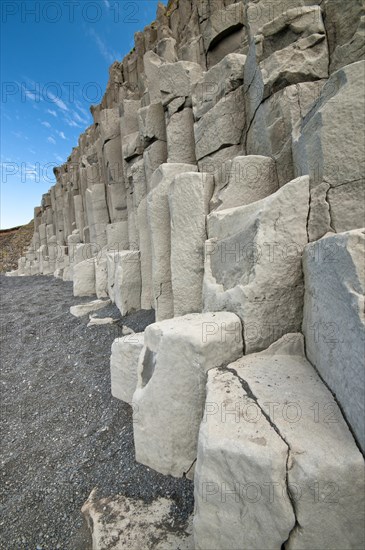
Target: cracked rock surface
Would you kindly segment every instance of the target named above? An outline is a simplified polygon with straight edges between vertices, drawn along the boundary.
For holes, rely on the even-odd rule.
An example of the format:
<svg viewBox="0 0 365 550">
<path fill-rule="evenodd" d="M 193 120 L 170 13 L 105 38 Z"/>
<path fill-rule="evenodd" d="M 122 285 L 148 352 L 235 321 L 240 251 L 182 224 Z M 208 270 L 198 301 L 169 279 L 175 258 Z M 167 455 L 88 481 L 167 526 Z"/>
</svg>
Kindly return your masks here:
<svg viewBox="0 0 365 550">
<path fill-rule="evenodd" d="M 363 458 L 334 398 L 305 357 L 302 334 L 291 334 L 284 337 L 263 352 L 246 356 L 224 369 L 213 369 L 208 372 L 207 399 L 204 418 L 200 429 L 195 479 L 196 511 L 194 521 L 195 548 L 246 549 L 279 548 L 292 549 L 317 548 L 326 549 L 361 548 L 364 543 L 364 530 L 360 515 L 363 507 L 364 481 Z"/>
</svg>

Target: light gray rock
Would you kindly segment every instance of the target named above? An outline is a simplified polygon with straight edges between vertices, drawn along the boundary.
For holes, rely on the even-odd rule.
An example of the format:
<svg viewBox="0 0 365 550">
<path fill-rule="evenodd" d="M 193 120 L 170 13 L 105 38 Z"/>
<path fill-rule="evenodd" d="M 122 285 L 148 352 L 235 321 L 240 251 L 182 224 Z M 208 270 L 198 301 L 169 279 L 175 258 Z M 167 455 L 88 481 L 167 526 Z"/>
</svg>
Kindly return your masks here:
<svg viewBox="0 0 365 550">
<path fill-rule="evenodd" d="M 364 501 L 364 476 L 363 459 L 334 399 L 304 355 L 302 334 L 289 334 L 263 352 L 246 356 L 229 365 L 226 370 L 212 369 L 208 374 L 207 399 L 203 421 L 200 428 L 195 479 L 195 499 L 194 538 L 196 548 L 236 549 L 287 548 L 291 549 L 316 548 L 330 549 L 361 548 L 364 543 L 363 511 Z"/>
<path fill-rule="evenodd" d="M 213 10 L 209 18 L 207 18 L 203 25 L 203 37 L 205 50 L 208 51 L 214 44 L 219 42 L 224 37 L 235 30 L 235 29 L 244 25 L 244 16 L 243 3 L 229 5 L 225 10 Z"/>
<path fill-rule="evenodd" d="M 227 364 L 231 359 L 240 357 L 243 351 L 241 324 L 237 316 L 231 313 L 218 313 L 192 314 L 150 325 L 146 328 L 144 346 L 139 359 L 137 389 L 133 396 L 134 416 L 134 435 L 136 454 L 136 460 L 166 475 L 180 477 L 188 473 L 196 457 L 197 437 L 205 400 L 206 373 L 212 367 Z"/>
<path fill-rule="evenodd" d="M 82 235 L 85 224 L 84 212 L 83 207 L 83 202 L 82 195 L 76 195 L 72 198 L 74 199 L 75 215 L 76 227 L 79 232 L 80 235 Z"/>
<path fill-rule="evenodd" d="M 363 451 L 365 451 L 365 412 L 364 408 L 365 396 L 364 348 L 365 336 L 364 298 L 365 284 L 364 252 L 365 230 L 354 230 L 336 235 L 329 235 L 305 248 L 303 263 L 305 282 L 305 293 L 303 330 L 306 340 L 306 350 L 308 358 L 335 394 L 354 432 Z"/>
<path fill-rule="evenodd" d="M 285 86 L 299 82 L 323 79 L 328 77 L 329 56 L 325 30 L 319 6 L 310 6 L 297 9 L 291 9 L 281 14 L 261 28 L 255 38 L 256 56 L 263 83 L 263 100 Z"/>
<path fill-rule="evenodd" d="M 167 137 L 168 163 L 181 163 L 194 164 L 196 163 L 195 150 L 194 127 L 194 120 L 193 113 L 191 108 L 186 108 L 181 111 L 177 112 L 171 116 L 167 126 Z"/>
<path fill-rule="evenodd" d="M 73 294 L 78 297 L 85 296 L 91 296 L 96 294 L 95 283 L 95 259 L 90 259 L 78 263 L 73 266 Z"/>
<path fill-rule="evenodd" d="M 221 38 L 207 54 L 207 68 L 210 69 L 231 53 L 247 54 L 248 48 L 247 32 L 245 27 L 238 26 L 237 30 L 229 29 L 233 31 L 227 36 L 221 36 Z"/>
<path fill-rule="evenodd" d="M 167 37 L 169 38 L 164 38 L 157 43 L 156 48 L 157 53 L 165 62 L 169 63 L 173 63 L 178 61 L 176 50 L 176 40 L 171 37 Z"/>
<path fill-rule="evenodd" d="M 228 550 L 239 548 L 249 550 L 267 548 L 280 549 L 296 523 L 289 496 L 285 490 L 287 446 L 278 433 L 272 428 L 263 415 L 258 413 L 256 402 L 245 391 L 238 377 L 232 372 L 212 368 L 208 373 L 204 414 L 199 433 L 197 460 L 194 478 L 195 511 L 193 524 L 196 550 L 209 548 Z M 227 368 L 235 368 L 234 363 Z M 270 490 L 274 497 L 270 499 Z"/>
<path fill-rule="evenodd" d="M 353 228 L 360 228 L 365 226 L 365 218 L 363 205 L 365 204 L 365 177 L 363 179 L 328 189 L 327 198 L 324 205 L 330 205 L 330 222 L 331 228 L 338 232 L 343 232 Z"/>
<path fill-rule="evenodd" d="M 140 251 L 141 273 L 141 282 L 142 286 L 141 293 L 141 309 L 151 309 L 154 305 L 153 292 L 152 259 L 151 236 L 147 216 L 147 197 L 144 197 L 138 206 L 137 213 L 137 221 L 139 229 Z"/>
<path fill-rule="evenodd" d="M 111 392 L 114 397 L 127 403 L 131 403 L 137 384 L 137 375 L 138 359 L 144 344 L 144 333 L 134 334 L 118 338 L 112 343 L 110 364 L 111 376 Z"/>
<path fill-rule="evenodd" d="M 188 99 L 184 96 L 181 97 L 178 97 L 174 99 L 167 105 L 167 109 L 166 114 L 169 116 L 165 117 L 169 120 L 173 114 L 177 112 L 186 105 L 187 102 L 191 103 L 189 97 Z"/>
<path fill-rule="evenodd" d="M 346 4 L 346 9 L 342 13 L 339 11 L 342 5 L 339 0 L 325 0 L 323 7 L 326 15 L 326 28 L 329 46 L 331 63 L 330 66 L 330 73 L 344 66 L 360 60 L 364 58 L 365 51 L 364 28 L 364 6 L 362 0 L 354 0 Z"/>
<path fill-rule="evenodd" d="M 140 260 L 140 256 L 139 251 L 133 250 L 119 252 L 117 258 L 118 262 L 116 266 L 114 278 L 114 301 L 123 316 L 141 309 L 141 283 Z"/>
<path fill-rule="evenodd" d="M 94 184 L 91 189 L 87 189 L 85 194 L 88 219 L 90 227 L 99 224 L 106 224 L 110 223 L 106 199 L 105 187 L 104 184 Z"/>
<path fill-rule="evenodd" d="M 264 198 L 278 190 L 278 185 L 275 161 L 269 157 L 252 155 L 237 157 L 230 163 L 227 186 L 218 191 L 215 201 L 219 204 L 217 210 L 246 205 Z"/>
<path fill-rule="evenodd" d="M 111 140 L 120 135 L 120 116 L 118 107 L 107 109 L 101 109 L 99 116 L 99 124 L 102 141 L 102 143 Z"/>
<path fill-rule="evenodd" d="M 87 315 L 91 313 L 99 310 L 107 306 L 111 303 L 110 300 L 102 300 L 98 299 L 90 302 L 70 307 L 70 312 L 73 316 L 77 317 L 81 317 Z"/>
<path fill-rule="evenodd" d="M 173 309 L 175 317 L 184 315 L 188 313 L 201 313 L 203 305 L 202 294 L 204 268 L 204 249 L 206 237 L 206 216 L 209 211 L 209 202 L 213 189 L 213 178 L 209 174 L 187 173 L 176 176 L 169 190 L 169 203 L 171 222 L 171 273 L 173 300 Z"/>
<path fill-rule="evenodd" d="M 159 83 L 161 92 L 162 104 L 165 106 L 177 97 L 187 97 L 191 96 L 193 86 L 202 77 L 202 70 L 199 64 L 186 61 L 179 61 L 175 63 L 169 63 L 163 64 L 159 67 L 158 72 Z"/>
<path fill-rule="evenodd" d="M 124 136 L 122 140 L 122 145 L 123 157 L 125 161 L 131 160 L 134 157 L 139 156 L 143 154 L 143 146 L 140 135 L 139 130 L 138 132 Z"/>
<path fill-rule="evenodd" d="M 121 221 L 113 223 L 106 225 L 107 243 L 109 250 L 115 249 L 115 251 L 128 249 L 129 242 L 128 235 L 128 221 Z"/>
<path fill-rule="evenodd" d="M 108 295 L 112 302 L 115 303 L 115 274 L 117 266 L 121 252 L 112 251 L 110 252 L 106 252 L 107 263 L 107 267 L 108 281 L 107 283 Z"/>
<path fill-rule="evenodd" d="M 153 103 L 147 107 L 141 108 L 138 112 L 139 132 L 145 147 L 149 145 L 152 141 L 159 140 L 166 141 L 166 130 L 164 110 L 162 104 L 160 103 Z"/>
<path fill-rule="evenodd" d="M 290 9 L 297 8 L 297 13 L 301 14 L 301 8 L 306 6 L 319 5 L 318 0 L 283 0 L 279 3 L 274 3 L 270 0 L 245 0 L 246 8 L 246 13 L 247 23 L 249 31 L 249 35 L 251 39 L 258 34 L 261 28 Z"/>
<path fill-rule="evenodd" d="M 120 131 L 122 138 L 127 135 L 135 133 L 139 131 L 138 122 L 138 111 L 141 107 L 140 100 L 134 99 L 126 99 L 121 103 L 120 110 L 120 116 L 121 114 L 120 123 Z"/>
<path fill-rule="evenodd" d="M 193 172 L 198 170 L 195 166 L 188 164 L 171 164 L 162 164 L 154 173 L 151 183 L 152 188 L 147 197 L 147 206 L 148 222 L 151 236 L 152 258 L 153 290 L 153 299 L 156 306 L 156 320 L 159 321 L 173 317 L 173 300 L 171 278 L 171 265 L 170 261 L 171 249 L 171 227 L 170 214 L 168 200 L 168 194 L 170 186 L 177 175 L 186 172 Z"/>
<path fill-rule="evenodd" d="M 133 196 L 133 206 L 135 213 L 141 201 L 147 194 L 147 183 L 145 173 L 145 168 L 143 158 L 134 163 L 130 170 L 131 176 L 129 179 L 129 191 Z"/>
<path fill-rule="evenodd" d="M 130 327 L 124 326 L 123 325 L 122 331 L 122 335 L 125 336 L 133 334 L 135 334 L 135 332 Z"/>
<path fill-rule="evenodd" d="M 95 224 L 90 227 L 90 243 L 97 251 L 107 245 L 107 237 L 106 230 L 108 223 L 101 223 L 99 224 Z"/>
<path fill-rule="evenodd" d="M 300 134 L 300 126 L 310 111 L 314 103 L 319 101 L 325 81 L 321 80 L 314 82 L 304 82 L 284 88 L 271 96 L 260 105 L 253 119 L 247 134 L 246 145 L 246 151 L 248 155 L 255 154 L 269 156 L 275 159 L 279 184 L 283 185 L 297 176 L 306 174 L 308 170 L 293 157 L 293 144 Z"/>
<path fill-rule="evenodd" d="M 95 293 L 98 299 L 104 298 L 108 298 L 108 268 L 106 255 L 104 250 L 98 256 L 95 260 Z"/>
<path fill-rule="evenodd" d="M 193 62 L 199 64 L 204 71 L 206 68 L 206 59 L 203 42 L 202 35 L 198 35 L 193 37 L 185 42 L 180 44 L 178 48 L 178 56 L 181 60 Z"/>
<path fill-rule="evenodd" d="M 161 102 L 161 94 L 159 80 L 159 68 L 163 65 L 163 61 L 160 56 L 152 51 L 147 51 L 144 55 L 143 59 L 144 69 L 146 75 L 148 86 L 148 91 L 151 104 Z"/>
<path fill-rule="evenodd" d="M 207 112 L 216 105 L 217 102 L 229 93 L 233 91 L 243 84 L 244 67 L 246 59 L 246 55 L 230 53 L 224 59 L 208 71 L 204 73 L 200 81 L 193 87 L 192 100 L 194 116 L 197 121 Z"/>
<path fill-rule="evenodd" d="M 40 239 L 40 241 L 41 245 L 46 245 L 47 243 L 46 224 L 40 224 L 38 228 Z"/>
<path fill-rule="evenodd" d="M 93 326 L 99 326 L 104 325 L 113 324 L 117 321 L 116 320 L 110 317 L 99 318 L 92 315 L 89 315 L 90 319 L 87 325 L 88 329 L 89 328 Z"/>
<path fill-rule="evenodd" d="M 307 233 L 306 228 L 309 204 L 309 176 L 304 176 L 289 183 L 265 199 L 243 206 L 211 213 L 208 217 L 208 240 L 206 244 L 206 256 L 203 293 L 204 311 L 214 311 L 225 310 L 234 311 L 243 321 L 246 354 L 264 349 L 285 333 L 296 331 L 301 327 L 304 289 L 301 261 L 303 249 L 307 242 Z"/>
<path fill-rule="evenodd" d="M 297 130 L 298 134 L 293 146 L 296 163 L 302 173 L 309 173 L 311 180 L 311 194 L 315 193 L 315 201 L 311 208 L 308 226 L 310 240 L 318 239 L 332 229 L 341 232 L 364 226 L 361 199 L 363 192 L 365 165 L 365 144 L 362 138 L 365 121 L 365 99 L 363 93 L 365 82 L 365 60 L 345 67 L 332 75 L 323 89 L 320 99 Z M 330 217 L 323 218 L 322 212 L 329 213 Z M 332 217 L 332 201 L 334 205 L 334 216 Z"/>
<path fill-rule="evenodd" d="M 144 164 L 145 168 L 146 181 L 147 185 L 147 190 L 149 191 L 151 187 L 151 182 L 153 174 L 158 167 L 162 164 L 167 163 L 167 145 L 166 141 L 157 140 L 144 150 L 143 157 Z"/>
<path fill-rule="evenodd" d="M 220 177 L 219 174 L 222 173 L 222 165 L 228 161 L 232 161 L 235 157 L 245 155 L 244 145 L 234 145 L 225 147 L 209 155 L 198 161 L 199 172 L 208 173 L 214 176 L 216 182 L 216 176 Z"/>
<path fill-rule="evenodd" d="M 201 117 L 199 121 L 195 123 L 194 128 L 196 147 L 196 157 L 199 160 L 213 153 L 224 146 L 232 145 L 236 145 L 242 142 L 245 125 L 245 119 L 243 87 L 240 87 L 220 100 L 211 110 Z"/>
</svg>

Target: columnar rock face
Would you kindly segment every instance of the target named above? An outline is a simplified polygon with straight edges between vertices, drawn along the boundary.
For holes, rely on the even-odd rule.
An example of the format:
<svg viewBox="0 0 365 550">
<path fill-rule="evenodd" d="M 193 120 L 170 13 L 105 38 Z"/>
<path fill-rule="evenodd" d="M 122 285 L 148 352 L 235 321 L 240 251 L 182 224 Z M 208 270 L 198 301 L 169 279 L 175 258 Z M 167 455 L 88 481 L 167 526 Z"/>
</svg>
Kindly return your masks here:
<svg viewBox="0 0 365 550">
<path fill-rule="evenodd" d="M 365 123 L 365 100 L 363 92 L 363 86 L 365 79 L 365 60 L 345 67 L 334 73 L 323 88 L 320 100 L 311 110 L 297 131 L 297 138 L 295 144 L 295 152 L 298 167 L 302 172 L 309 173 L 311 180 L 311 194 L 315 197 L 309 219 L 309 230 L 310 240 L 318 239 L 330 230 L 340 232 L 364 226 L 363 206 L 365 199 L 365 143 L 363 137 L 363 130 Z"/>
<path fill-rule="evenodd" d="M 365 342 L 365 309 L 364 305 L 365 281 L 365 265 L 364 261 L 365 245 L 365 230 L 354 230 L 342 234 L 330 235 L 305 247 L 303 262 L 305 288 L 303 330 L 306 340 L 306 350 L 308 358 L 318 371 L 335 395 L 355 433 L 362 450 L 365 451 L 365 407 L 363 390 L 365 386 L 364 356 Z"/>
<path fill-rule="evenodd" d="M 304 176 L 289 183 L 275 193 L 266 198 L 248 205 L 211 213 L 208 217 L 208 240 L 206 244 L 206 258 L 203 293 L 204 311 L 225 310 L 234 311 L 243 320 L 245 351 L 249 353 L 266 348 L 283 334 L 299 330 L 301 326 L 304 289 L 301 261 L 303 249 L 307 242 L 307 232 L 306 228 L 309 205 L 309 178 Z"/>
<path fill-rule="evenodd" d="M 128 403 L 132 402 L 133 395 L 137 385 L 137 371 L 139 355 L 143 347 L 144 337 L 144 333 L 138 333 L 125 336 L 121 338 L 117 338 L 113 343 L 111 351 L 111 392 L 113 396 Z"/>
<path fill-rule="evenodd" d="M 180 316 L 188 313 L 201 312 L 203 305 L 202 293 L 204 269 L 204 251 L 206 236 L 206 216 L 209 211 L 209 203 L 213 188 L 213 178 L 208 174 L 203 174 L 189 172 L 176 176 L 169 190 L 169 203 L 171 222 L 171 269 L 174 316 Z"/>
<path fill-rule="evenodd" d="M 95 294 L 95 260 L 91 259 L 92 260 L 86 260 L 76 264 L 73 269 L 73 288 L 74 296 L 91 296 Z"/>
<path fill-rule="evenodd" d="M 193 165 L 183 164 L 163 164 L 154 174 L 151 183 L 151 189 L 147 199 L 147 211 L 149 227 L 151 236 L 152 253 L 153 293 L 156 312 L 156 320 L 160 321 L 166 319 L 173 317 L 173 300 L 171 276 L 171 264 L 170 260 L 171 250 L 171 223 L 168 199 L 169 189 L 173 182 L 176 175 L 186 172 L 191 172 L 197 169 Z"/>
<path fill-rule="evenodd" d="M 144 347 L 139 358 L 138 383 L 133 399 L 135 413 L 134 424 L 134 434 L 137 460 L 163 473 L 179 477 L 189 472 L 196 458 L 197 438 L 205 400 L 205 387 L 207 371 L 214 366 L 223 365 L 242 355 L 242 328 L 239 318 L 231 313 L 220 313 L 192 314 L 150 325 L 145 331 Z"/>
<path fill-rule="evenodd" d="M 101 105 L 91 107 L 94 123 L 80 137 L 67 162 L 55 170 L 56 184 L 42 197 L 42 205 L 35 210 L 33 257 L 26 256 L 19 273 L 53 273 L 72 281 L 73 269 L 69 251 L 64 251 L 64 260 L 55 267 L 46 249 L 36 255 L 41 246 L 48 246 L 54 236 L 59 247 L 67 246 L 69 237 L 77 231 L 79 242 L 92 244 L 95 258 L 107 245 L 109 251 L 118 242 L 119 250 L 140 250 L 142 283 L 141 304 L 146 308 L 156 305 L 156 291 L 152 290 L 152 246 L 145 221 L 153 174 L 164 163 L 195 165 L 195 169 L 213 175 L 215 188 L 209 210 L 232 208 L 262 199 L 298 176 L 310 175 L 311 203 L 308 230 L 310 240 L 316 240 L 330 230 L 340 232 L 361 227 L 363 223 L 360 207 L 363 190 L 362 160 L 365 156 L 361 136 L 364 108 L 362 91 L 364 83 L 364 12 L 360 0 L 347 2 L 345 17 L 339 18 L 337 0 L 286 0 L 277 5 L 267 1 L 199 0 L 191 4 L 172 0 L 168 6 L 159 5 L 156 22 L 135 36 L 136 48 L 121 62 L 115 62 L 110 69 L 110 79 Z M 248 165 L 260 162 L 260 181 L 251 188 L 251 174 L 244 175 Z M 168 305 L 163 316 L 174 314 Z M 240 177 L 228 176 L 239 168 Z"/>
<path fill-rule="evenodd" d="M 116 267 L 114 278 L 114 299 L 117 306 L 123 316 L 134 311 L 141 309 L 141 301 L 140 303 L 141 292 L 140 257 L 138 251 L 124 251 L 118 254 L 118 263 Z"/>
<path fill-rule="evenodd" d="M 206 407 L 199 434 L 198 453 L 195 476 L 195 502 L 194 536 L 196 549 L 214 548 L 223 550 L 240 548 L 249 550 L 267 548 L 321 548 L 326 549 L 361 548 L 365 543 L 361 509 L 364 505 L 364 479 L 363 458 L 336 402 L 305 357 L 302 334 L 289 334 L 263 352 L 245 357 L 223 369 L 211 369 L 208 374 Z"/>
<path fill-rule="evenodd" d="M 222 210 L 252 203 L 264 198 L 278 190 L 278 185 L 276 167 L 275 162 L 269 157 L 250 155 L 237 157 L 232 161 L 227 161 L 225 168 L 228 180 L 223 189 L 218 192 L 216 199 L 219 205 L 215 210 Z"/>
<path fill-rule="evenodd" d="M 53 274 L 73 283 L 75 296 L 93 295 L 116 304 L 123 316 L 140 309 L 154 309 L 157 322 L 146 330 L 139 365 L 138 387 L 134 395 L 141 419 L 134 422 L 137 459 L 166 474 L 192 476 L 208 376 L 208 412 L 223 403 L 235 409 L 235 398 L 248 407 L 292 399 L 305 408 L 302 424 L 282 423 L 268 413 L 255 422 L 217 424 L 215 412 L 202 424 L 196 483 L 196 548 L 309 548 L 360 548 L 363 544 L 359 531 L 362 493 L 353 489 L 363 483 L 356 446 L 331 395 L 332 391 L 359 445 L 364 450 L 363 286 L 364 168 L 365 15 L 361 0 L 195 0 L 169 0 L 167 7 L 159 3 L 156 21 L 135 35 L 135 47 L 122 61 L 113 63 L 102 103 L 91 107 L 94 123 L 85 130 L 66 162 L 54 170 L 56 181 L 34 212 L 33 244 L 19 261 L 17 275 Z M 140 334 L 137 345 L 114 343 L 112 365 L 112 393 L 130 402 L 135 383 L 137 356 L 143 340 Z M 307 357 L 327 385 L 327 390 L 302 354 L 301 337 L 295 336 L 296 346 L 279 345 L 259 355 L 285 335 L 304 331 Z M 338 487 L 339 506 L 316 507 L 306 491 L 308 482 L 321 499 Z M 254 499 L 250 488 L 275 488 L 276 480 L 285 486 L 279 500 Z M 331 434 L 325 421 L 309 425 L 308 402 L 313 414 L 331 420 L 333 411 L 339 418 Z M 231 485 L 244 479 L 246 503 L 228 496 Z M 239 377 L 223 365 L 254 352 L 238 364 Z M 288 483 L 303 489 L 303 497 L 297 504 Z M 332 264 L 316 253 L 329 247 Z M 208 327 L 210 340 L 203 340 L 202 326 Z M 207 483 L 205 495 L 199 493 L 201 482 Z"/>
</svg>

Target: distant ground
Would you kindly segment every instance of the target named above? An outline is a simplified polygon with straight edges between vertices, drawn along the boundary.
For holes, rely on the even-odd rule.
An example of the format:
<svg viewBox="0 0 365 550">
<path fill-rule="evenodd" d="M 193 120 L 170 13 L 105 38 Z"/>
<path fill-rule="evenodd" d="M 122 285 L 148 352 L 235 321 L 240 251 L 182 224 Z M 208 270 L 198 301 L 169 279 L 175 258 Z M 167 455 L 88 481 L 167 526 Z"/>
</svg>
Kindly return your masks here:
<svg viewBox="0 0 365 550">
<path fill-rule="evenodd" d="M 33 234 L 33 229 L 34 225 L 33 220 L 28 224 L 23 226 L 15 227 L 10 229 L 0 230 L 0 271 L 2 273 L 16 269 L 18 265 L 18 260 L 23 254 L 26 248 L 30 245 Z"/>
</svg>

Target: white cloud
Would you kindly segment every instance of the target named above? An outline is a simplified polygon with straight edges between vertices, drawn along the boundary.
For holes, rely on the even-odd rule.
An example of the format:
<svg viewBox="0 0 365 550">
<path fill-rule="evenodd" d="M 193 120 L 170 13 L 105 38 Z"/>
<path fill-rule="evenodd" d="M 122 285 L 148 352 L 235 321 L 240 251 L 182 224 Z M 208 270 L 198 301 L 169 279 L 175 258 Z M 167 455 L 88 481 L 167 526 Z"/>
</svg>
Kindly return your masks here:
<svg viewBox="0 0 365 550">
<path fill-rule="evenodd" d="M 36 101 L 37 99 L 37 95 L 34 93 L 28 90 L 25 90 L 25 95 L 27 98 L 33 100 L 31 101 Z"/>
<path fill-rule="evenodd" d="M 76 107 L 84 116 L 89 117 L 90 113 L 83 107 L 79 101 L 75 100 L 75 103 Z"/>
<path fill-rule="evenodd" d="M 56 144 L 56 140 L 51 136 L 50 135 L 47 139 L 47 141 L 53 144 Z"/>
<path fill-rule="evenodd" d="M 40 84 L 35 82 L 34 81 L 30 79 L 25 77 L 26 82 L 17 83 L 21 88 L 22 94 L 22 98 L 26 97 L 28 99 L 35 102 L 39 102 L 42 101 L 41 91 L 40 88 Z"/>
<path fill-rule="evenodd" d="M 112 64 L 114 61 L 120 57 L 116 52 L 109 50 L 107 46 L 97 33 L 95 32 L 93 28 L 92 27 L 89 31 L 89 36 L 91 36 L 99 50 L 100 54 L 104 57 L 108 64 Z"/>
<path fill-rule="evenodd" d="M 69 118 L 66 118 L 64 119 L 67 124 L 71 127 L 75 127 L 80 128 L 80 125 L 78 124 L 74 121 Z"/>
<path fill-rule="evenodd" d="M 16 132 L 12 131 L 11 133 L 16 137 L 19 139 L 23 139 L 28 140 L 30 139 L 25 135 L 24 136 L 23 132 Z"/>
<path fill-rule="evenodd" d="M 56 160 L 59 162 L 63 163 L 64 162 L 64 158 L 57 154 L 54 155 Z"/>
<path fill-rule="evenodd" d="M 56 111 L 48 109 L 47 108 L 47 113 L 48 113 L 53 116 L 56 117 L 57 117 L 57 115 Z"/>
<path fill-rule="evenodd" d="M 44 120 L 41 124 L 45 126 L 47 128 L 51 128 L 51 124 L 49 122 L 45 121 Z"/>
<path fill-rule="evenodd" d="M 73 112 L 74 119 L 79 122 L 83 124 L 87 124 L 89 121 L 83 118 L 75 112 Z"/>
<path fill-rule="evenodd" d="M 52 101 L 59 109 L 63 111 L 67 111 L 69 110 L 65 103 L 64 104 L 63 100 L 56 96 L 52 93 L 48 91 L 47 95 L 48 99 Z"/>
<path fill-rule="evenodd" d="M 65 132 L 60 131 L 57 131 L 58 135 L 63 139 L 65 140 L 67 139 L 64 133 Z"/>
</svg>

